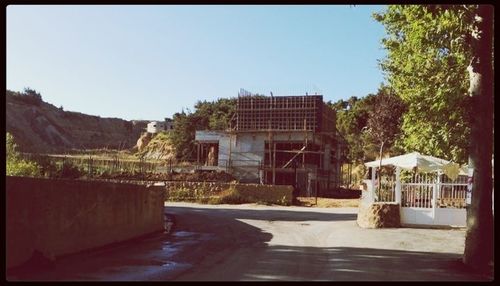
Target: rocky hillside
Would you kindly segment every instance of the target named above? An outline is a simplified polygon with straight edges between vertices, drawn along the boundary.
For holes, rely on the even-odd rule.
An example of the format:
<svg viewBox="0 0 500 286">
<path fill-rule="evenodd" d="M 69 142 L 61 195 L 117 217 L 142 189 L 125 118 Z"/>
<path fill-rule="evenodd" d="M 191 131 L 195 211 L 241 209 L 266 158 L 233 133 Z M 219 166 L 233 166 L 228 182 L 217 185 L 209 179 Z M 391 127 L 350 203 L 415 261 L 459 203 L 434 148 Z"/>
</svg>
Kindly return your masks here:
<svg viewBox="0 0 500 286">
<path fill-rule="evenodd" d="M 142 132 L 146 127 L 148 121 L 131 121 L 115 118 L 104 118 L 63 110 L 43 101 L 40 95 L 33 91 L 21 93 L 6 90 L 6 131 L 12 133 L 21 152 L 62 152 L 74 149 L 95 149 L 99 148 L 126 149 L 134 147 Z"/>
<path fill-rule="evenodd" d="M 137 149 L 137 154 L 144 157 L 145 159 L 164 160 L 175 160 L 175 152 L 174 148 L 171 143 L 170 134 L 167 132 L 161 132 L 157 134 L 153 134 L 144 132 L 138 140 L 136 145 Z"/>
</svg>

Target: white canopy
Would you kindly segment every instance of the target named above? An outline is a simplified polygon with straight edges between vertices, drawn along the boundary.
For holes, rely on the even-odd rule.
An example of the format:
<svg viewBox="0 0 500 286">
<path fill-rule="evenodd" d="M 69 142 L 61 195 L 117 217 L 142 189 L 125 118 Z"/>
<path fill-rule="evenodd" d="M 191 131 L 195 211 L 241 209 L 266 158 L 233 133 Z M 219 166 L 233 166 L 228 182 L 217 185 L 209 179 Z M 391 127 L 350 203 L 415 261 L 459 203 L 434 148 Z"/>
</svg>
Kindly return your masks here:
<svg viewBox="0 0 500 286">
<path fill-rule="evenodd" d="M 416 152 L 388 158 L 382 158 L 382 166 L 392 165 L 404 169 L 412 169 L 416 167 L 421 171 L 426 172 L 431 172 L 442 171 L 451 178 L 458 176 L 458 174 L 466 175 L 467 174 L 463 168 L 461 169 L 459 165 L 455 163 L 442 159 L 431 156 L 421 154 L 417 152 Z M 370 167 L 378 167 L 380 164 L 380 160 L 376 160 L 369 162 L 365 163 L 365 166 Z"/>
</svg>

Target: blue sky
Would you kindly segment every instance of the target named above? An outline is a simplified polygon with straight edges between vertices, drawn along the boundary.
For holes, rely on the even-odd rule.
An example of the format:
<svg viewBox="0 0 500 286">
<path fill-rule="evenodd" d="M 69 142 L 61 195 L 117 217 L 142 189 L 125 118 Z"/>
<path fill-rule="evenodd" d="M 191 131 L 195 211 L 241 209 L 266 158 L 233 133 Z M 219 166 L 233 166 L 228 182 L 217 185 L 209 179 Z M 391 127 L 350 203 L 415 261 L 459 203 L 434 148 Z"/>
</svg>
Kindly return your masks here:
<svg viewBox="0 0 500 286">
<path fill-rule="evenodd" d="M 254 93 L 281 95 L 324 94 L 324 101 L 344 99 L 354 96 L 361 97 L 375 92 L 384 79 L 377 62 L 387 54 L 379 42 L 385 34 L 384 27 L 371 18 L 372 12 L 385 10 L 385 6 L 360 5 L 352 6 L 347 5 L 235 6 L 90 6 L 8 5 L 7 10 L 7 88 L 18 92 L 28 86 L 40 92 L 44 100 L 64 109 L 104 117 L 116 117 L 129 120 L 136 119 L 159 120 L 187 108 L 192 110 L 196 101 L 235 97 L 241 87 Z"/>
</svg>

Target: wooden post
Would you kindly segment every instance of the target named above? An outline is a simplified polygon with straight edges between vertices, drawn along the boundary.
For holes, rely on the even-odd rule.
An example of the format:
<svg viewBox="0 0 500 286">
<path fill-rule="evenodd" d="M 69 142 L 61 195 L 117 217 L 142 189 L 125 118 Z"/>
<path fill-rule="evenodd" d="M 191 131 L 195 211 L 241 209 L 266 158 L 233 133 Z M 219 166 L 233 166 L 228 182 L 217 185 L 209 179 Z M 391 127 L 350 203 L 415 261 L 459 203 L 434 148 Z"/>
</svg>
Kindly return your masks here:
<svg viewBox="0 0 500 286">
<path fill-rule="evenodd" d="M 201 143 L 197 142 L 197 162 L 199 165 L 200 161 L 200 147 Z"/>
<path fill-rule="evenodd" d="M 273 155 L 272 170 L 273 174 L 272 172 L 272 179 L 273 185 L 275 185 L 276 169 L 276 143 L 274 143 L 273 148 Z"/>
<path fill-rule="evenodd" d="M 439 171 L 437 175 L 437 185 L 438 187 L 437 194 L 436 198 L 439 200 L 441 196 L 441 182 L 442 184 L 441 179 L 442 173 Z"/>
<path fill-rule="evenodd" d="M 352 165 L 353 164 L 349 163 L 349 186 L 351 185 L 352 181 Z"/>
<path fill-rule="evenodd" d="M 343 177 L 344 173 L 343 175 L 344 171 L 343 164 L 340 164 L 340 171 L 339 182 L 339 186 L 342 186 L 343 185 L 343 181 L 344 175 Z"/>
<path fill-rule="evenodd" d="M 318 176 L 316 172 L 316 178 L 315 185 L 316 189 L 315 192 L 315 205 L 317 205 L 318 195 L 319 188 L 318 183 Z"/>
<path fill-rule="evenodd" d="M 231 169 L 231 163 L 232 147 L 232 136 L 233 135 L 229 134 L 229 152 L 228 161 L 229 169 Z"/>
<path fill-rule="evenodd" d="M 298 187 L 298 183 L 297 170 L 297 164 L 294 160 L 293 164 L 294 166 L 295 179 L 295 183 L 294 186 L 297 191 Z"/>
<path fill-rule="evenodd" d="M 331 169 L 328 169 L 328 174 L 327 187 L 327 191 L 331 190 L 330 189 L 330 181 Z"/>
<path fill-rule="evenodd" d="M 307 140 L 308 138 L 306 126 L 306 119 L 304 119 L 304 146 L 307 146 Z M 306 157 L 305 159 L 306 154 L 307 153 L 303 152 L 302 161 L 303 161 L 303 168 L 305 168 L 305 161 Z M 306 149 L 303 150 L 306 151 Z"/>
<path fill-rule="evenodd" d="M 376 167 L 372 167 L 371 170 L 372 174 L 371 175 L 372 194 L 371 195 L 372 198 L 375 198 L 375 192 L 376 194 L 375 190 L 376 186 L 375 181 L 376 171 Z"/>
<path fill-rule="evenodd" d="M 271 151 L 273 138 L 272 137 L 271 126 L 271 122 L 269 119 L 268 125 L 269 131 L 268 129 L 269 134 L 268 135 L 268 142 L 269 160 L 269 166 L 273 165 L 272 164 L 272 153 Z"/>
</svg>

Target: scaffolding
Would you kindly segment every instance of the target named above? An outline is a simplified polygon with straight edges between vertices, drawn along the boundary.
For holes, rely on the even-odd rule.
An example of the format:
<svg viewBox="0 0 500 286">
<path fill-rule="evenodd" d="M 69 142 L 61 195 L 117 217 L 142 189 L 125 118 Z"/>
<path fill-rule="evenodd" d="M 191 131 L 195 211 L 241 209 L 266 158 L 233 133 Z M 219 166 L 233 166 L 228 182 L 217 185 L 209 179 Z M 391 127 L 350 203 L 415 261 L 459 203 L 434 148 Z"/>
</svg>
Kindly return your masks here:
<svg viewBox="0 0 500 286">
<path fill-rule="evenodd" d="M 228 168 L 242 179 L 259 181 L 264 184 L 289 184 L 294 186 L 296 190 L 302 194 L 310 196 L 315 192 L 316 196 L 320 190 L 328 190 L 338 187 L 340 182 L 339 170 L 340 168 L 337 131 L 335 126 L 336 112 L 324 103 L 322 95 L 272 96 L 253 95 L 248 92 L 241 92 L 238 96 L 235 113 L 230 123 L 230 128 L 226 131 L 229 136 L 222 144 L 221 154 L 227 152 Z M 199 151 L 204 161 L 208 161 L 207 151 L 201 147 Z M 259 149 L 249 147 L 256 138 L 261 141 Z M 240 141 L 245 143 L 244 148 L 240 149 Z M 207 146 L 214 143 L 204 140 Z"/>
<path fill-rule="evenodd" d="M 248 132 L 265 130 L 278 131 L 299 131 L 326 132 L 335 132 L 335 112 L 324 103 L 322 95 L 307 96 L 286 96 L 272 97 L 251 95 L 249 96 L 238 96 L 236 108 L 235 119 L 232 130 L 239 132 L 250 131 Z"/>
<path fill-rule="evenodd" d="M 292 184 L 300 189 L 311 189 L 311 185 L 314 180 L 312 188 L 316 190 L 338 186 L 337 172 L 333 171 L 335 163 L 331 162 L 325 167 L 323 158 L 329 150 L 325 150 L 325 145 L 336 142 L 335 112 L 324 103 L 322 95 L 280 96 L 276 97 L 270 96 L 253 95 L 249 93 L 245 93 L 238 96 L 235 115 L 232 124 L 231 132 L 237 136 L 242 133 L 268 133 L 260 169 L 263 176 L 263 182 L 270 184 Z M 276 140 L 275 135 L 281 132 L 288 132 L 303 135 L 301 140 L 288 141 Z M 336 154 L 327 154 L 331 158 L 337 158 Z"/>
</svg>

